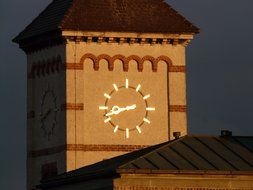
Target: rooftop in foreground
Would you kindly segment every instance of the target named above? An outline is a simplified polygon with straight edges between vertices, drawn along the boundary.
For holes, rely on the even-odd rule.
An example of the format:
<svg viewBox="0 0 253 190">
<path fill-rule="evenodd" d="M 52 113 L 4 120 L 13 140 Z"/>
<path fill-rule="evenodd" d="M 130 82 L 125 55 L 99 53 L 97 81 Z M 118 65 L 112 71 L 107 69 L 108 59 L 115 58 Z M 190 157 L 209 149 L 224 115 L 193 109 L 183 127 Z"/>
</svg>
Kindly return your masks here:
<svg viewBox="0 0 253 190">
<path fill-rule="evenodd" d="M 243 137 L 237 136 L 187 136 L 177 139 L 130 153 L 110 159 L 66 173 L 44 181 L 42 186 L 49 185 L 79 181 L 95 178 L 100 178 L 106 176 L 116 176 L 122 173 L 192 173 L 196 172 L 201 173 L 219 173 L 230 174 L 234 173 L 238 174 L 243 173 L 248 173 L 253 174 L 253 136 L 247 136 Z"/>
</svg>

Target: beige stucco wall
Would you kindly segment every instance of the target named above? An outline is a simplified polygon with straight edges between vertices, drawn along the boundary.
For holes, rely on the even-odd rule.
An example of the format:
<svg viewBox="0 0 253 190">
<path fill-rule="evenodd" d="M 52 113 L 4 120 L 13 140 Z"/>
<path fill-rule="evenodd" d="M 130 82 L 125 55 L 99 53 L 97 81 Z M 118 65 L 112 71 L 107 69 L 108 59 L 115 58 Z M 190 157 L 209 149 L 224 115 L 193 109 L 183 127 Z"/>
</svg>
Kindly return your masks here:
<svg viewBox="0 0 253 190">
<path fill-rule="evenodd" d="M 65 102 L 66 87 L 65 82 L 65 72 L 56 72 L 53 74 L 38 77 L 37 75 L 33 78 L 28 78 L 27 85 L 27 113 L 33 111 L 35 116 L 34 118 L 27 118 L 27 151 L 28 155 L 27 160 L 27 188 L 30 189 L 39 183 L 41 176 L 41 165 L 57 161 L 57 166 L 60 173 L 66 171 L 66 154 L 55 154 L 48 156 L 31 157 L 31 152 L 59 146 L 60 146 L 66 143 L 66 135 L 65 112 L 61 110 L 61 104 Z M 59 110 L 57 113 L 57 125 L 55 126 L 53 135 L 48 139 L 44 134 L 44 132 L 41 127 L 41 103 L 44 92 L 48 89 L 48 85 L 51 90 L 53 90 L 56 96 L 56 103 Z M 35 64 L 51 61 L 59 55 L 64 63 L 65 59 L 65 45 L 60 46 L 56 46 L 31 53 L 27 55 L 27 59 L 28 63 L 27 71 L 28 75 L 32 70 L 32 66 Z M 51 105 L 44 104 L 46 107 Z"/>
<path fill-rule="evenodd" d="M 250 175 L 244 174 L 240 175 L 232 174 L 201 174 L 195 173 L 193 174 L 125 174 L 121 176 L 121 178 L 114 179 L 114 190 L 179 190 L 177 189 L 184 190 L 240 190 L 248 190 L 253 189 L 253 178 L 252 174 Z"/>
<path fill-rule="evenodd" d="M 86 59 L 83 63 L 84 65 L 83 70 L 67 70 L 67 103 L 83 103 L 85 110 L 67 110 L 67 144 L 104 145 L 153 145 L 172 139 L 172 132 L 179 131 L 184 135 L 187 133 L 186 112 L 172 112 L 168 115 L 168 105 L 186 105 L 186 84 L 185 73 L 179 72 L 169 73 L 169 78 L 166 64 L 163 60 L 158 63 L 158 71 L 153 73 L 150 61 L 145 61 L 143 71 L 139 72 L 135 61 L 130 61 L 128 73 L 123 71 L 123 63 L 119 60 L 114 61 L 114 71 L 108 71 L 108 62 L 104 59 L 100 61 L 98 71 L 93 70 L 93 63 L 91 59 Z M 149 94 L 152 96 L 148 100 L 149 107 L 156 107 L 155 111 L 150 112 L 148 118 L 152 124 L 144 124 L 141 128 L 143 133 L 139 134 L 137 130 L 130 132 L 130 138 L 126 140 L 126 133 L 121 131 L 114 133 L 114 127 L 109 123 L 104 123 L 104 112 L 98 109 L 101 106 L 105 105 L 106 98 L 104 97 L 104 93 L 110 93 L 113 89 L 114 82 L 118 86 L 124 86 L 127 78 L 129 81 L 129 85 L 136 88 L 138 84 L 142 85 L 141 91 L 144 95 Z M 154 45 L 146 44 L 130 44 L 126 43 L 122 44 L 114 43 L 98 43 L 74 42 L 72 41 L 67 43 L 67 63 L 80 63 L 82 56 L 88 53 L 98 56 L 102 54 L 108 55 L 112 57 L 119 54 L 127 57 L 131 55 L 136 55 L 141 58 L 148 55 L 156 58 L 160 56 L 166 56 L 170 58 L 174 66 L 185 66 L 185 47 L 181 45 L 174 46 L 170 44 L 163 45 L 159 44 Z M 78 153 L 72 153 L 69 150 L 68 155 L 68 166 L 76 165 L 76 168 L 112 157 L 124 153 L 122 152 L 112 152 L 108 151 L 107 153 L 78 151 Z M 127 117 L 121 119 L 118 125 L 134 127 L 135 123 L 134 121 L 140 119 L 141 114 L 137 111 L 130 121 Z M 132 105 L 134 101 L 129 98 L 129 94 L 123 94 L 122 101 L 125 101 L 119 106 Z M 110 108 L 117 103 L 113 103 L 109 106 Z M 75 164 L 73 164 L 73 157 L 75 157 Z M 75 169 L 70 166 L 68 170 Z M 168 94 L 170 102 L 168 104 Z"/>
</svg>

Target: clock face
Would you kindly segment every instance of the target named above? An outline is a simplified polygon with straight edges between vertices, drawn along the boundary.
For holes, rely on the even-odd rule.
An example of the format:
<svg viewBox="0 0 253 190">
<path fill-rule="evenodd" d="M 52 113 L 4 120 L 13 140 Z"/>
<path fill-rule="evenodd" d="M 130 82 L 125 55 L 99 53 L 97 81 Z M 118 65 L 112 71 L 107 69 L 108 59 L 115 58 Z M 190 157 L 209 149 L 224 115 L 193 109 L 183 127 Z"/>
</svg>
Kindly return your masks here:
<svg viewBox="0 0 253 190">
<path fill-rule="evenodd" d="M 150 125 L 151 121 L 149 112 L 155 111 L 155 107 L 150 107 L 148 101 L 152 96 L 149 94 L 143 94 L 142 89 L 141 83 L 136 86 L 131 86 L 129 81 L 127 78 L 125 81 L 125 85 L 121 86 L 114 84 L 112 86 L 112 92 L 104 93 L 105 101 L 105 105 L 99 106 L 99 110 L 103 110 L 104 123 L 109 123 L 113 128 L 114 133 L 121 132 L 125 133 L 126 138 L 130 138 L 130 132 L 136 131 L 141 134 L 143 129 L 145 125 Z"/>
<path fill-rule="evenodd" d="M 44 136 L 49 140 L 53 134 L 54 129 L 57 124 L 57 114 L 59 110 L 59 109 L 56 102 L 57 98 L 53 90 L 48 87 L 44 92 L 41 99 L 41 108 L 40 117 L 41 127 L 44 132 Z"/>
</svg>

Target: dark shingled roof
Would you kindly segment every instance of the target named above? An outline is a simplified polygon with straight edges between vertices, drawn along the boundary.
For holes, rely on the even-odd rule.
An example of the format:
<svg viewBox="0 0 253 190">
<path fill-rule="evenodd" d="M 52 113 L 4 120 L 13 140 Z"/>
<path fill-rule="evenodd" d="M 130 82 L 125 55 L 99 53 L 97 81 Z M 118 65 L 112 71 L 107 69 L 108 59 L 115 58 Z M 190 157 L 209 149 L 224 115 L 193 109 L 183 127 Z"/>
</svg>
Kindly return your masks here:
<svg viewBox="0 0 253 190">
<path fill-rule="evenodd" d="M 140 170 L 153 171 L 173 172 L 178 171 L 203 171 L 246 172 L 253 172 L 253 137 L 237 137 L 229 136 L 231 137 L 199 136 L 186 136 L 179 139 L 171 141 L 144 149 L 130 153 L 107 160 L 66 173 L 59 175 L 52 179 L 43 182 L 42 185 L 48 185 L 58 183 L 62 181 L 66 182 L 69 180 L 82 180 L 112 175 L 110 176 L 117 175 L 117 171 L 129 171 L 131 172 Z"/>
<path fill-rule="evenodd" d="M 122 32 L 153 33 L 164 33 L 169 34 L 173 33 L 186 34 L 198 33 L 199 29 L 193 25 L 177 12 L 173 9 L 163 0 L 84 0 L 54 0 L 43 12 L 14 39 L 15 42 L 19 42 L 25 39 L 54 31 L 65 30 L 97 31 Z"/>
</svg>

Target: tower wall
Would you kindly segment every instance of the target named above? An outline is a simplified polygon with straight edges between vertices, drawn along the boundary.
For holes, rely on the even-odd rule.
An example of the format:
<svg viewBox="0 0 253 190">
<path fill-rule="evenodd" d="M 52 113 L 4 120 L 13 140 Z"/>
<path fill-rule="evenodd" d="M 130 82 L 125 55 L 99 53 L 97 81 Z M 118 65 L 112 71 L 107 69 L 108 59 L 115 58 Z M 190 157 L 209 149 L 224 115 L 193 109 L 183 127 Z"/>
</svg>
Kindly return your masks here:
<svg viewBox="0 0 253 190">
<path fill-rule="evenodd" d="M 125 153 L 173 139 L 173 132 L 179 132 L 183 135 L 187 134 L 186 103 L 185 53 L 185 46 L 180 44 L 176 45 L 170 44 L 151 44 L 107 42 L 88 42 L 69 40 L 67 44 L 66 57 L 67 105 L 69 105 L 67 112 L 67 170 L 71 170 Z M 127 78 L 130 85 L 134 87 L 141 83 L 143 93 L 152 95 L 148 101 L 150 105 L 157 109 L 153 112 L 149 113 L 151 123 L 143 125 L 141 129 L 141 134 L 136 130 L 131 133 L 128 140 L 124 131 L 118 131 L 114 134 L 114 128 L 108 123 L 104 123 L 103 111 L 98 109 L 106 100 L 103 93 L 109 93 L 113 88 L 112 84 L 123 86 Z"/>
<path fill-rule="evenodd" d="M 27 187 L 29 190 L 35 188 L 35 186 L 39 184 L 43 175 L 46 176 L 53 172 L 61 173 L 66 171 L 66 154 L 65 150 L 66 138 L 66 111 L 62 107 L 66 99 L 66 76 L 62 69 L 66 58 L 66 50 L 65 45 L 58 45 L 60 46 L 55 46 L 29 53 L 27 56 L 28 67 L 27 68 L 28 77 L 27 84 Z M 48 89 L 54 92 L 56 98 L 55 103 L 58 110 L 55 119 L 57 123 L 52 130 L 51 125 L 42 127 L 42 113 L 46 109 L 50 107 L 50 102 L 46 102 L 42 105 L 43 96 Z"/>
</svg>

